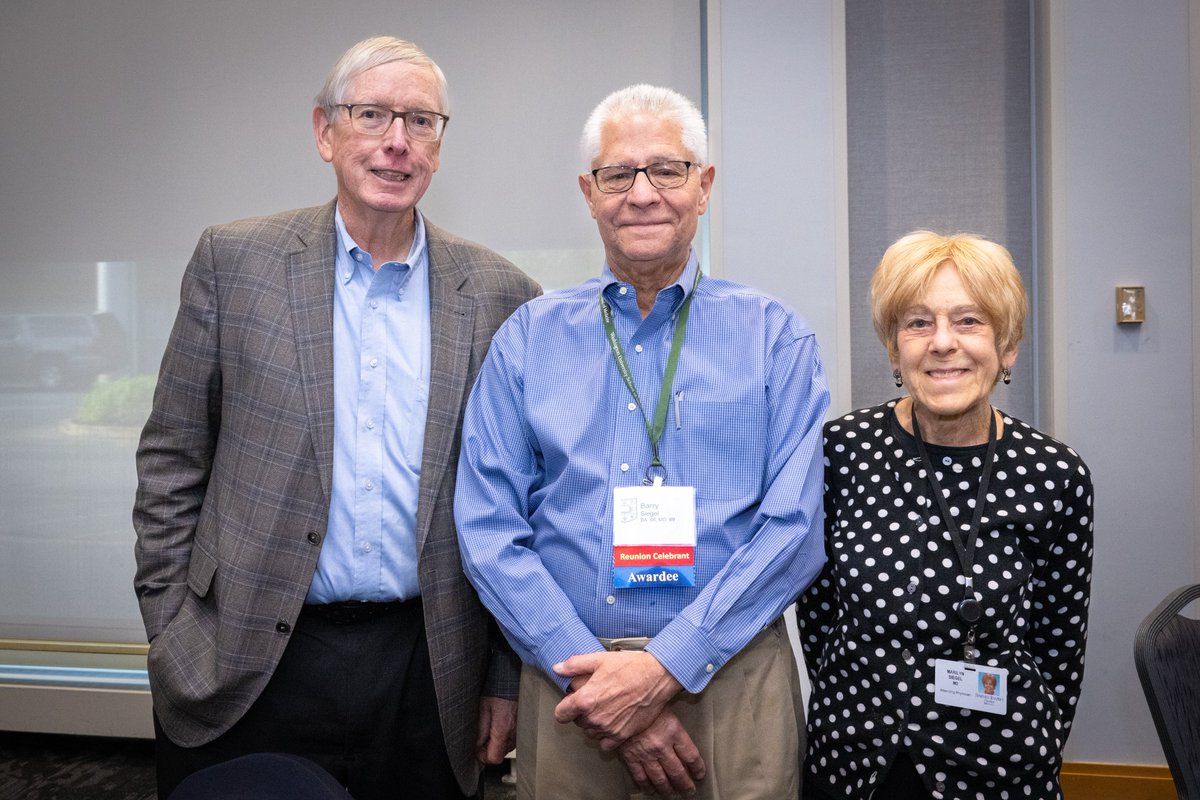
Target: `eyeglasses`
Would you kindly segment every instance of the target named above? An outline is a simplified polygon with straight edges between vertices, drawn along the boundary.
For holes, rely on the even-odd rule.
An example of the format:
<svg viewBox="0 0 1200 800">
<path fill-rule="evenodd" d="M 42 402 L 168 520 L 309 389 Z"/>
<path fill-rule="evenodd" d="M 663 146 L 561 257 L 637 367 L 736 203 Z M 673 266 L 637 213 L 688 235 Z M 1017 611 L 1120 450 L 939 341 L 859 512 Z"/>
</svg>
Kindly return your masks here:
<svg viewBox="0 0 1200 800">
<path fill-rule="evenodd" d="M 425 110 L 397 111 L 383 106 L 371 104 L 338 104 L 338 107 L 347 109 L 352 127 L 358 133 L 371 136 L 382 136 L 389 130 L 396 118 L 403 120 L 407 136 L 415 140 L 429 142 L 439 141 L 449 117 L 439 113 Z"/>
<path fill-rule="evenodd" d="M 644 173 L 652 186 L 659 189 L 671 189 L 681 187 L 687 182 L 693 162 L 678 160 L 666 160 L 640 167 L 618 165 L 601 167 L 590 171 L 598 188 L 603 193 L 619 193 L 627 191 L 633 186 L 639 173 Z"/>
</svg>

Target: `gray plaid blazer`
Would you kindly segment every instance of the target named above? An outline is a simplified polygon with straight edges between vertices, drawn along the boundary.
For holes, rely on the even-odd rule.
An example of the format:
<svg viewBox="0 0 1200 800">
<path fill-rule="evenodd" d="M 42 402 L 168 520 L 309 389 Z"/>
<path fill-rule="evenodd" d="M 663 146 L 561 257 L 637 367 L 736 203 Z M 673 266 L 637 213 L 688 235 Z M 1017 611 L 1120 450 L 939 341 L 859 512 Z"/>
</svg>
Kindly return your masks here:
<svg viewBox="0 0 1200 800">
<path fill-rule="evenodd" d="M 135 589 L 150 642 L 149 671 L 155 711 L 168 737 L 184 747 L 207 743 L 231 727 L 259 695 L 281 657 L 309 587 L 327 525 L 332 471 L 334 395 L 332 329 L 335 235 L 332 204 L 212 227 L 203 234 L 183 277 L 179 312 L 163 359 L 152 410 L 137 449 L 138 488 L 132 517 L 137 535 Z M 541 291 L 533 281 L 495 253 L 427 224 L 432 340 L 431 382 L 417 514 L 419 569 L 427 636 L 442 724 L 451 760 L 465 792 L 474 792 L 479 768 L 474 752 L 480 692 L 515 697 L 517 662 L 495 631 L 462 571 L 452 511 L 463 407 L 496 328 L 521 304 Z"/>
</svg>

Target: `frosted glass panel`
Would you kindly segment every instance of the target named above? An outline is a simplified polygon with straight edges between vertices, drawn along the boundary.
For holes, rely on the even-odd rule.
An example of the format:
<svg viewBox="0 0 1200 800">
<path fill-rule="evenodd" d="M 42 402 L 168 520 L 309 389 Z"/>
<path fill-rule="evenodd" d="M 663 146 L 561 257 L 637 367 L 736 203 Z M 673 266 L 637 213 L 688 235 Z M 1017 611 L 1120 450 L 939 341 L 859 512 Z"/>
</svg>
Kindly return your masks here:
<svg viewBox="0 0 1200 800">
<path fill-rule="evenodd" d="M 132 587 L 134 534 L 131 527 L 136 432 L 147 411 L 145 382 L 124 380 L 155 372 L 175 310 L 181 271 L 205 225 L 328 201 L 334 195 L 334 174 L 316 153 L 311 132 L 311 103 L 332 63 L 344 49 L 362 37 L 386 32 L 415 40 L 439 62 L 449 78 L 452 107 L 439 170 L 421 208 L 434 223 L 503 252 L 548 287 L 569 285 L 598 272 L 603 252 L 577 185 L 579 131 L 588 112 L 606 93 L 639 80 L 670 85 L 699 101 L 701 84 L 700 4 L 695 2 L 538 3 L 534 2 L 245 2 L 163 3 L 149 0 L 7 2 L 0 11 L 0 260 L 0 637 L 143 641 Z"/>
</svg>

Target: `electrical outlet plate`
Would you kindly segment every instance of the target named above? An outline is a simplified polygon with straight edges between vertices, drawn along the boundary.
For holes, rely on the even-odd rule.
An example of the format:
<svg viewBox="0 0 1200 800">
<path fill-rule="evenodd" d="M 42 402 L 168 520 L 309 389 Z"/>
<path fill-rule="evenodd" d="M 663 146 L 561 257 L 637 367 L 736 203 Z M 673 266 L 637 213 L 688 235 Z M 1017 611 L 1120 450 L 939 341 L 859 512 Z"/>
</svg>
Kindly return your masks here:
<svg viewBox="0 0 1200 800">
<path fill-rule="evenodd" d="M 1116 291 L 1116 321 L 1120 324 L 1133 324 L 1146 322 L 1145 298 L 1145 289 L 1141 286 L 1117 286 Z"/>
</svg>

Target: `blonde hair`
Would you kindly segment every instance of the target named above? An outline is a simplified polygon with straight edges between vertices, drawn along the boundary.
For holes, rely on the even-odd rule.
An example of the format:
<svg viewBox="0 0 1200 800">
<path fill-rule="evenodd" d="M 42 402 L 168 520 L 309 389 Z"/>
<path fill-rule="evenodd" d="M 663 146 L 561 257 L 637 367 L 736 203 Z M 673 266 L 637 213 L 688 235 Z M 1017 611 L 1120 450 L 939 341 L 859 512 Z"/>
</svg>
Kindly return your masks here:
<svg viewBox="0 0 1200 800">
<path fill-rule="evenodd" d="M 1026 293 L 1020 276 L 1007 249 L 976 234 L 962 233 L 946 236 L 922 229 L 903 236 L 886 250 L 873 275 L 870 290 L 870 303 L 874 328 L 893 362 L 898 357 L 897 330 L 900 315 L 924 296 L 939 267 L 949 262 L 955 269 L 966 291 L 989 319 L 994 330 L 997 354 L 1003 355 L 1015 349 L 1023 337 L 1027 306 Z"/>
</svg>

